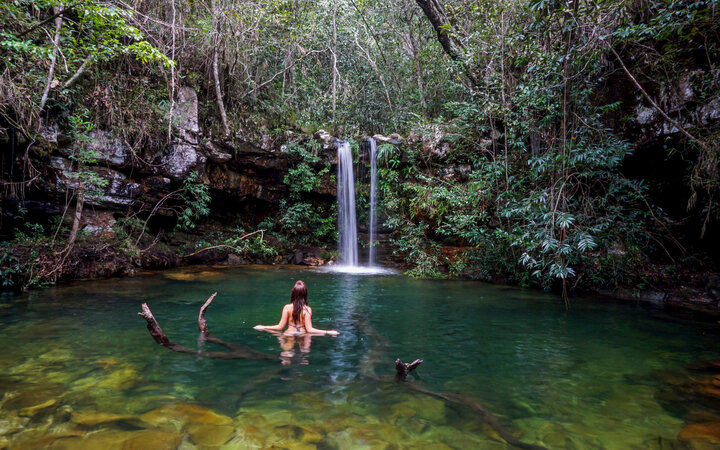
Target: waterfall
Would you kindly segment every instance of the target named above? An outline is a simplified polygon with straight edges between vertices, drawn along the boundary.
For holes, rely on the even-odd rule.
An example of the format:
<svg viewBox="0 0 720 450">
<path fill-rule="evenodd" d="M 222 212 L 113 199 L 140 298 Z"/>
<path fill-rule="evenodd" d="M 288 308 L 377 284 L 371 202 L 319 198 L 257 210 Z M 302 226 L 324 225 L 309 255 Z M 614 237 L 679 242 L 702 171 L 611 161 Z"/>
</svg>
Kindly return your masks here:
<svg viewBox="0 0 720 450">
<path fill-rule="evenodd" d="M 370 194 L 369 246 L 369 253 L 368 266 L 372 267 L 376 265 L 375 246 L 375 232 L 377 223 L 376 212 L 377 161 L 377 141 L 373 138 L 369 138 L 370 150 L 371 175 Z"/>
<path fill-rule="evenodd" d="M 338 161 L 337 190 L 338 206 L 339 256 L 340 262 L 344 265 L 354 267 L 358 266 L 357 234 L 355 192 L 355 183 L 354 179 L 352 151 L 350 145 L 347 141 L 339 141 L 338 148 Z"/>
</svg>

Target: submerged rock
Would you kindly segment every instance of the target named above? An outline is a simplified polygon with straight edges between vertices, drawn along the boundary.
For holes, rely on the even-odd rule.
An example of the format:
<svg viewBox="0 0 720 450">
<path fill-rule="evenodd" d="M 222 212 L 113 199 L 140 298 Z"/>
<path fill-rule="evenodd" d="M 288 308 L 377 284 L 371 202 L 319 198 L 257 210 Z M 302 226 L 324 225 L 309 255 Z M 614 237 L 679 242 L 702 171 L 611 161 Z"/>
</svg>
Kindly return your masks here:
<svg viewBox="0 0 720 450">
<path fill-rule="evenodd" d="M 32 417 L 55 405 L 58 401 L 57 399 L 53 398 L 38 404 L 20 409 L 18 413 L 19 416 Z"/>
<path fill-rule="evenodd" d="M 266 447 L 266 441 L 268 434 L 255 425 L 247 425 L 240 428 L 235 436 L 221 448 L 225 449 L 248 448 L 262 448 Z"/>
<path fill-rule="evenodd" d="M 133 420 L 136 416 L 128 415 L 122 415 L 102 412 L 88 411 L 80 412 L 76 411 L 71 413 L 71 419 L 74 423 L 85 426 L 92 427 L 102 424 L 120 421 Z"/>
<path fill-rule="evenodd" d="M 101 388 L 119 390 L 127 390 L 133 387 L 143 379 L 139 374 L 136 369 L 129 367 L 123 367 L 112 372 L 98 382 L 97 387 Z"/>
<path fill-rule="evenodd" d="M 191 439 L 194 443 L 199 445 L 216 447 L 225 444 L 233 434 L 235 430 L 234 426 L 224 425 L 191 424 L 186 427 L 186 431 L 190 434 Z"/>
<path fill-rule="evenodd" d="M 283 440 L 292 442 L 313 443 L 319 442 L 324 437 L 319 433 L 303 426 L 295 425 L 282 425 L 273 429 L 273 435 Z"/>
<path fill-rule="evenodd" d="M 25 449 L 32 450 L 41 448 L 64 449 L 84 448 L 81 446 L 75 447 L 71 443 L 85 435 L 85 432 L 81 430 L 67 430 L 62 432 L 49 434 L 38 437 L 34 437 L 27 439 L 14 439 L 9 446 L 15 450 L 21 450 Z"/>
<path fill-rule="evenodd" d="M 26 417 L 21 417 L 13 415 L 4 415 L 4 417 L 0 418 L 0 436 L 10 435 L 23 430 L 27 423 L 29 422 L 30 418 Z M 4 448 L 1 446 L 0 444 L 0 448 Z"/>
<path fill-rule="evenodd" d="M 209 409 L 193 404 L 171 404 L 150 411 L 140 416 L 141 421 L 153 427 L 169 427 L 173 428 L 177 427 L 181 428 L 189 424 L 199 425 L 198 424 L 219 426 L 232 424 L 232 420 L 228 417 L 217 413 Z"/>
<path fill-rule="evenodd" d="M 145 449 L 149 450 L 176 449 L 183 438 L 183 434 L 174 432 L 150 430 L 131 431 L 109 430 L 103 430 L 87 434 L 83 436 L 50 436 L 43 439 L 43 446 L 37 441 L 28 443 L 27 448 L 42 448 L 82 450 L 111 449 L 134 450 Z"/>
<path fill-rule="evenodd" d="M 415 396 L 403 401 L 404 405 L 411 410 L 415 411 L 416 416 L 427 420 L 435 424 L 441 424 L 445 423 L 446 406 L 443 401 L 433 398 L 425 396 Z"/>
<path fill-rule="evenodd" d="M 54 405 L 62 394 L 62 389 L 58 386 L 45 387 L 25 389 L 15 393 L 6 393 L 6 399 L 2 405 L 2 409 L 6 411 L 11 410 L 24 411 L 24 416 L 32 416 L 34 412 L 38 411 L 47 407 Z"/>
<path fill-rule="evenodd" d="M 684 427 L 682 429 L 678 435 L 679 440 L 690 443 L 694 448 L 696 443 L 700 446 L 704 444 L 720 445 L 720 422 L 707 422 L 703 423 L 691 424 Z"/>
</svg>

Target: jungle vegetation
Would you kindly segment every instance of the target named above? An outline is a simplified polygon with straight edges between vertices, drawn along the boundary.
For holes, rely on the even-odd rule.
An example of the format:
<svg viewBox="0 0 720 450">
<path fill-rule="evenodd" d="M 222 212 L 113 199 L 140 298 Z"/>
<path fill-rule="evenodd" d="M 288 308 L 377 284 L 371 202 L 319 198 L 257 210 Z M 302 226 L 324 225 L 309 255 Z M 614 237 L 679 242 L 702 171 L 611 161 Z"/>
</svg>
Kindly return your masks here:
<svg viewBox="0 0 720 450">
<path fill-rule="evenodd" d="M 714 267 L 718 210 L 718 118 L 720 107 L 720 13 L 717 0 L 497 0 L 313 0 L 3 0 L 0 4 L 0 134 L 6 144 L 15 130 L 29 149 L 50 119 L 75 134 L 78 182 L 70 188 L 80 211 L 86 187 L 96 184 L 85 168 L 94 157 L 81 142 L 92 128 L 120 134 L 131 148 L 161 148 L 173 139 L 172 113 L 180 86 L 191 86 L 198 94 L 203 135 L 233 141 L 277 137 L 304 162 L 291 169 L 284 181 L 291 187 L 276 216 L 263 218 L 262 226 L 288 247 L 294 244 L 333 246 L 332 206 L 310 194 L 328 176 L 329 166 L 318 159 L 313 143 L 293 142 L 293 137 L 324 129 L 339 137 L 352 138 L 357 153 L 361 135 L 398 133 L 406 139 L 401 146 L 382 144 L 380 183 L 384 227 L 397 254 L 405 260 L 410 275 L 425 277 L 452 276 L 496 280 L 563 291 L 649 284 L 648 269 L 654 264 L 670 273 L 680 264 L 703 270 Z M 22 152 L 2 172 L 4 190 L 35 176 L 33 162 L 47 155 Z M 197 183 L 183 191 L 199 211 L 185 209 L 178 217 L 186 228 L 213 212 Z M 642 131 L 637 118 L 643 110 L 673 132 Z M 78 227 L 68 224 L 63 244 L 72 247 Z M 6 253 L 3 270 L 15 268 Z"/>
</svg>

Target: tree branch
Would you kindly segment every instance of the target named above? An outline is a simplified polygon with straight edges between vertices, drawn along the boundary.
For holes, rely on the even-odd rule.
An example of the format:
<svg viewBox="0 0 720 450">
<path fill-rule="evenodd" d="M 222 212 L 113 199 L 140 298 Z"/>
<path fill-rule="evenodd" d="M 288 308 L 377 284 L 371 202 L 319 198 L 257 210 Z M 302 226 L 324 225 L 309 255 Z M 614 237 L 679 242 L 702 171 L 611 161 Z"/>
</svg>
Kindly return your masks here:
<svg viewBox="0 0 720 450">
<path fill-rule="evenodd" d="M 216 245 L 203 248 L 193 253 L 183 256 L 183 258 L 190 257 L 205 251 L 220 248 L 228 248 L 241 253 L 245 249 L 243 249 L 226 244 L 220 244 Z M 236 240 L 242 240 L 252 235 L 260 233 L 263 237 L 265 229 L 261 229 L 244 235 Z"/>
<path fill-rule="evenodd" d="M 94 59 L 94 55 L 89 55 L 84 61 L 72 77 L 65 82 L 61 88 L 63 90 L 67 89 L 79 79 L 92 62 Z"/>
<path fill-rule="evenodd" d="M 198 325 L 201 330 L 201 335 L 203 340 L 224 346 L 232 351 L 229 352 L 208 352 L 200 350 L 193 350 L 171 341 L 164 333 L 152 313 L 146 302 L 141 305 L 142 311 L 137 314 L 146 320 L 148 330 L 156 343 L 176 352 L 191 354 L 196 356 L 222 360 L 245 359 L 272 361 L 278 360 L 276 355 L 267 354 L 260 352 L 241 344 L 231 343 L 225 342 L 209 334 L 204 316 L 205 312 L 217 293 L 213 293 L 204 304 L 201 308 L 198 320 Z"/>
<path fill-rule="evenodd" d="M 35 25 L 24 31 L 23 31 L 16 35 L 16 38 L 20 38 L 31 32 L 36 29 L 50 22 L 58 17 L 63 15 L 67 12 L 73 9 L 82 2 L 78 2 L 69 6 L 54 14 L 48 18 Z"/>
<path fill-rule="evenodd" d="M 643 95 L 660 114 L 669 122 L 673 125 L 683 134 L 689 139 L 694 142 L 704 150 L 707 152 L 711 152 L 712 150 L 706 143 L 691 134 L 678 122 L 666 114 L 664 110 L 656 103 L 637 80 L 631 73 L 626 66 L 615 49 L 613 47 L 609 47 L 624 71 L 634 84 Z"/>
<path fill-rule="evenodd" d="M 49 69 L 46 83 L 41 100 L 39 110 L 42 111 L 46 103 L 50 89 L 52 85 L 57 58 L 57 54 L 59 50 L 60 33 L 63 22 L 63 16 L 59 11 L 55 16 L 56 29 L 53 41 L 53 50 L 50 67 Z"/>
<path fill-rule="evenodd" d="M 312 50 L 305 53 L 301 57 L 294 61 L 288 66 L 279 72 L 273 75 L 271 78 L 257 86 L 252 89 L 249 94 L 251 94 L 262 88 L 272 82 L 274 79 L 290 70 L 295 64 L 301 61 L 311 54 L 322 53 L 326 52 L 329 49 L 324 49 L 322 50 Z"/>
</svg>

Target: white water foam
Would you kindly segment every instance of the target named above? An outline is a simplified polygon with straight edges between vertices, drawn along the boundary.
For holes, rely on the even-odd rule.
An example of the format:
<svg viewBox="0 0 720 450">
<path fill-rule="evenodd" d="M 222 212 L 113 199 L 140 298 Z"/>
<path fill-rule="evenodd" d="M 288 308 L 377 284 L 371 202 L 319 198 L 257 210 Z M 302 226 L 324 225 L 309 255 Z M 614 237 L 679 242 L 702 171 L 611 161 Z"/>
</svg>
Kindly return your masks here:
<svg viewBox="0 0 720 450">
<path fill-rule="evenodd" d="M 390 275 L 399 273 L 394 270 L 386 268 L 380 267 L 354 266 L 344 265 L 334 265 L 330 266 L 323 266 L 318 269 L 321 271 L 331 273 L 339 273 L 359 275 Z"/>
</svg>

